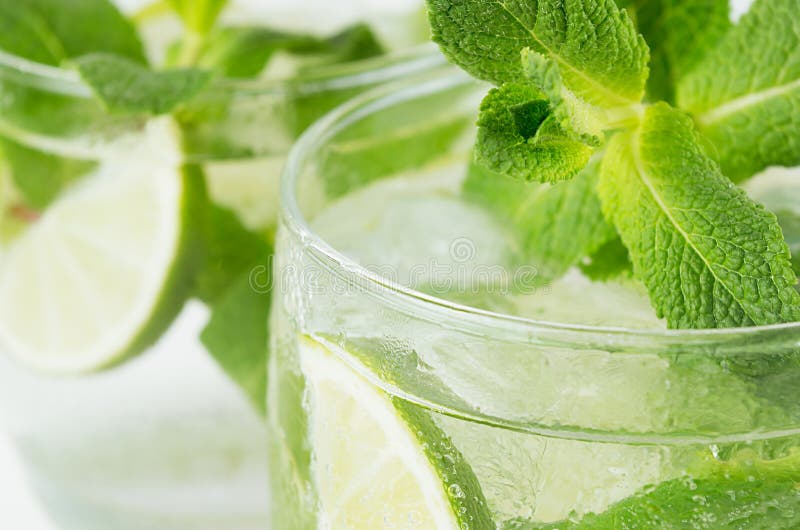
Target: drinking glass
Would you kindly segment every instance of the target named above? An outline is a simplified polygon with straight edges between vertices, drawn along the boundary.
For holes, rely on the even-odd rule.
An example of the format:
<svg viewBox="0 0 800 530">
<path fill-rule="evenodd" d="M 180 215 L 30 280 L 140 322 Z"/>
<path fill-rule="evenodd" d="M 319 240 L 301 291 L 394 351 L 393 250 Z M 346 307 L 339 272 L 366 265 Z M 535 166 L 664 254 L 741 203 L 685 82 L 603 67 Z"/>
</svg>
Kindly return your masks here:
<svg viewBox="0 0 800 530">
<path fill-rule="evenodd" d="M 199 337 L 209 320 L 210 306 L 190 292 L 196 270 L 190 266 L 171 275 L 172 297 L 137 340 L 142 354 L 95 373 L 64 376 L 29 364 L 17 354 L 0 322 L 0 418 L 21 456 L 32 487 L 59 528 L 83 530 L 206 529 L 252 530 L 265 528 L 268 510 L 267 448 L 262 396 L 248 399 L 235 382 L 209 354 Z M 186 173 L 184 185 L 210 197 L 211 204 L 235 212 L 237 219 L 269 244 L 276 224 L 278 175 L 292 141 L 312 120 L 337 104 L 370 87 L 438 67 L 444 61 L 430 45 L 395 51 L 383 57 L 310 70 L 300 78 L 248 80 L 221 79 L 166 121 L 145 115 L 108 113 L 72 69 L 48 67 L 0 52 L 0 135 L 21 151 L 59 162 L 69 160 L 87 167 L 144 168 L 141 178 L 152 178 L 164 164 L 180 165 Z M 70 268 L 60 259 L 33 263 L 43 281 L 8 280 L 4 293 L 23 291 L 22 298 L 38 298 L 47 311 L 27 314 L 24 307 L 8 307 L 4 324 L 37 327 L 35 335 L 47 340 L 61 315 L 97 311 L 85 288 L 113 299 L 130 291 L 122 273 L 100 286 L 98 276 L 82 274 L 83 261 Z M 153 211 L 127 212 L 123 206 L 137 200 L 120 186 L 128 181 L 110 170 L 108 193 L 121 201 L 105 211 L 96 226 L 128 256 L 113 267 L 135 267 L 151 240 L 142 240 L 134 228 L 152 224 Z M 21 211 L 18 216 L 37 230 L 61 229 L 46 210 L 43 214 Z M 0 278 L 19 246 L 13 236 L 0 239 Z M 258 365 L 266 356 L 266 344 L 241 353 Z M 184 220 L 190 227 L 201 223 L 197 212 L 188 211 Z M 61 304 L 54 292 L 75 292 L 70 304 Z M 67 248 L 76 242 L 55 235 L 52 245 Z M 168 230 L 155 224 L 154 242 Z M 117 321 L 103 324 L 112 338 Z M 63 368 L 73 361 L 68 359 L 50 364 Z M 255 381 L 266 377 L 256 370 L 249 379 Z M 180 145 L 173 145 L 175 128 L 179 129 Z M 83 329 L 69 335 L 79 341 Z M 216 266 L 222 270 L 228 265 L 222 260 Z"/>
<path fill-rule="evenodd" d="M 593 283 L 576 271 L 555 282 L 541 277 L 535 263 L 517 259 L 508 225 L 469 193 L 476 169 L 471 160 L 478 104 L 487 87 L 454 72 L 432 75 L 428 80 L 377 89 L 337 109 L 308 130 L 293 148 L 283 175 L 276 256 L 268 398 L 274 528 L 527 530 L 546 528 L 796 528 L 800 523 L 798 500 L 800 429 L 800 324 L 742 329 L 670 331 L 655 317 L 644 295 L 628 282 Z"/>
</svg>

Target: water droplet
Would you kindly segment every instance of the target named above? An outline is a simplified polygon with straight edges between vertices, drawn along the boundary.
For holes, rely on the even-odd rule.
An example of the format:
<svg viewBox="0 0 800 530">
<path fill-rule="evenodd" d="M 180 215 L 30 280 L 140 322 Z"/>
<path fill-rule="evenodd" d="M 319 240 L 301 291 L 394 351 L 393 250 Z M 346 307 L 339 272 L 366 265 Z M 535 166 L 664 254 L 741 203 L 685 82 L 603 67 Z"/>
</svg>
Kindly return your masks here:
<svg viewBox="0 0 800 530">
<path fill-rule="evenodd" d="M 457 498 L 461 498 L 465 497 L 465 495 L 463 489 L 457 484 L 451 484 L 448 488 L 449 492 L 451 496 Z"/>
</svg>

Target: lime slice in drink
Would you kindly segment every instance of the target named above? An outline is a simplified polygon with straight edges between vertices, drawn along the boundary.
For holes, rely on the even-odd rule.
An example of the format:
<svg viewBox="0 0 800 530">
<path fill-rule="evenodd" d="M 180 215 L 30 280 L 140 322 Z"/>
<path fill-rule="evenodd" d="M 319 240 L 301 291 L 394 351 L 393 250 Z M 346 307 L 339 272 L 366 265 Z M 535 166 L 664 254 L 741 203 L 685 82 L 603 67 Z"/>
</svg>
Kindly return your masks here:
<svg viewBox="0 0 800 530">
<path fill-rule="evenodd" d="M 312 475 L 316 485 L 320 503 L 319 528 L 362 530 L 389 528 L 400 530 L 482 530 L 494 527 L 477 481 L 468 464 L 426 411 L 397 398 L 389 397 L 347 366 L 332 353 L 335 348 L 304 337 L 300 339 L 300 365 L 307 380 L 310 411 L 310 439 L 314 454 Z"/>
<path fill-rule="evenodd" d="M 192 225 L 199 217 L 194 210 L 204 199 L 202 175 L 146 153 L 100 164 L 92 174 L 86 176 L 55 202 L 32 224 L 0 252 L 0 349 L 13 355 L 21 362 L 47 372 L 80 373 L 106 367 L 143 350 L 163 332 L 180 309 L 188 294 L 190 275 L 187 270 L 196 262 Z"/>
</svg>

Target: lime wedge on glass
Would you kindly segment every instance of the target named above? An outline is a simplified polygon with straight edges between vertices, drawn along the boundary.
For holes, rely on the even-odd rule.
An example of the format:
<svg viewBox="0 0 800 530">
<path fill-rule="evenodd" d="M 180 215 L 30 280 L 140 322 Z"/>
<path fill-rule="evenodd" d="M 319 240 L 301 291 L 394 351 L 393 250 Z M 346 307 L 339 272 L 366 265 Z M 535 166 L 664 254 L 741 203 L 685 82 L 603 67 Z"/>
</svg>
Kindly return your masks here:
<svg viewBox="0 0 800 530">
<path fill-rule="evenodd" d="M 190 287 L 190 269 L 197 261 L 193 226 L 199 217 L 195 210 L 205 197 L 202 175 L 170 161 L 179 158 L 144 152 L 104 162 L 48 207 L 37 220 L 0 250 L 0 347 L 23 363 L 47 372 L 80 373 L 109 366 L 143 350 L 166 329 L 185 301 Z"/>
<path fill-rule="evenodd" d="M 331 348 L 303 336 L 300 340 L 300 364 L 307 381 L 310 415 L 309 430 L 314 456 L 312 471 L 320 502 L 319 528 L 362 530 L 389 528 L 401 530 L 480 530 L 494 527 L 477 481 L 468 464 L 426 411 L 407 402 L 389 396 L 373 386 L 334 355 Z"/>
</svg>

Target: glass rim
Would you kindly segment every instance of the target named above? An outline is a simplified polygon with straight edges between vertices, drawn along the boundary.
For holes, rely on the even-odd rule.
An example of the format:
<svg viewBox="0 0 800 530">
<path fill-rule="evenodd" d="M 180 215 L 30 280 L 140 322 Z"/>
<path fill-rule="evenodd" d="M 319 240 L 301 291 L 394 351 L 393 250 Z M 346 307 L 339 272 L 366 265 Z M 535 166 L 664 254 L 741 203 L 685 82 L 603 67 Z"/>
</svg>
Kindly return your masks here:
<svg viewBox="0 0 800 530">
<path fill-rule="evenodd" d="M 745 341 L 751 345 L 766 342 L 785 341 L 794 345 L 800 344 L 800 322 L 759 326 L 712 329 L 683 329 L 627 328 L 623 326 L 598 326 L 531 319 L 472 307 L 427 294 L 389 279 L 348 257 L 330 244 L 312 228 L 299 206 L 297 185 L 306 163 L 332 136 L 374 112 L 420 97 L 478 82 L 455 68 L 437 71 L 421 79 L 391 83 L 363 93 L 326 114 L 304 132 L 290 150 L 281 178 L 280 188 L 280 217 L 286 227 L 297 236 L 310 251 L 317 263 L 338 278 L 348 281 L 357 280 L 370 287 L 365 291 L 414 315 L 434 319 L 443 324 L 485 335 L 487 330 L 502 330 L 518 337 L 578 345 L 587 348 L 604 347 L 619 351 L 642 351 L 674 346 L 695 346 L 714 349 L 718 347 L 734 348 L 738 342 Z"/>
<path fill-rule="evenodd" d="M 227 77 L 214 77 L 208 91 L 224 91 L 256 95 L 282 94 L 289 88 L 302 95 L 309 95 L 334 89 L 340 90 L 373 84 L 446 64 L 446 60 L 432 43 L 424 43 L 374 57 L 316 68 L 304 77 L 281 79 L 246 79 Z M 92 89 L 82 81 L 76 70 L 37 62 L 0 50 L 0 79 L 9 75 L 18 81 L 54 93 L 83 98 L 94 97 Z"/>
</svg>

